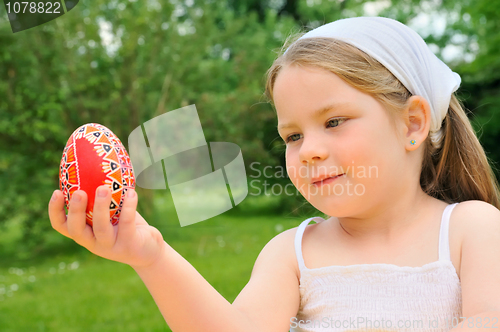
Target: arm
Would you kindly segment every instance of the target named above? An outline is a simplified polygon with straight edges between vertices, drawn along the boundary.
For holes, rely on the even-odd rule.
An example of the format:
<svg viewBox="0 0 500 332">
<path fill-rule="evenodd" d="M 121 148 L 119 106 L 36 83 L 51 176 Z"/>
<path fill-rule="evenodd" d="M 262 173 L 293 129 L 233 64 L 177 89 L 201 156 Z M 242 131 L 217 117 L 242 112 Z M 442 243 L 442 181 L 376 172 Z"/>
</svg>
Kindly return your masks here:
<svg viewBox="0 0 500 332">
<path fill-rule="evenodd" d="M 293 228 L 285 231 L 275 237 L 264 247 L 256 261 L 249 281 L 232 304 L 256 323 L 260 323 L 259 329 L 254 331 L 285 332 L 290 331 L 291 318 L 295 317 L 299 309 L 300 299 L 297 261 L 295 256 L 294 239 L 297 228 Z"/>
<path fill-rule="evenodd" d="M 461 322 L 449 332 L 471 331 L 500 331 L 500 211 L 490 204 L 480 201 L 468 201 L 462 203 L 460 218 L 464 228 L 464 236 L 462 240 L 462 246 L 460 270 L 463 308 Z"/>
<path fill-rule="evenodd" d="M 257 259 L 249 282 L 238 296 L 232 305 L 226 300 L 181 256 L 170 247 L 166 245 L 161 259 L 151 267 L 135 269 L 148 288 L 159 308 L 163 316 L 173 331 L 232 331 L 265 332 L 290 331 L 290 319 L 297 313 L 299 302 L 298 280 L 292 267 L 288 264 L 293 246 L 292 237 L 295 231 L 289 230 L 277 236 L 269 242 L 261 252 Z"/>
<path fill-rule="evenodd" d="M 53 228 L 83 246 L 96 255 L 130 265 L 139 275 L 152 295 L 166 321 L 174 332 L 206 331 L 229 332 L 267 332 L 288 331 L 289 318 L 297 312 L 298 304 L 298 282 L 295 274 L 283 260 L 289 263 L 290 251 L 293 247 L 290 230 L 280 234 L 268 243 L 259 256 L 249 283 L 238 297 L 238 305 L 232 305 L 221 295 L 198 273 L 195 268 L 165 242 L 157 229 L 149 225 L 136 211 L 137 195 L 126 196 L 118 225 L 112 226 L 109 220 L 110 191 L 106 185 L 97 189 L 106 189 L 105 197 L 96 196 L 93 213 L 93 228 L 85 223 L 85 210 L 87 203 L 87 194 L 83 191 L 76 191 L 73 195 L 67 217 L 64 210 L 64 202 L 61 192 L 57 190 L 49 204 L 49 215 Z M 287 250 L 286 257 L 280 254 Z M 288 246 L 283 248 L 285 242 Z"/>
<path fill-rule="evenodd" d="M 240 311 L 235 308 L 203 278 L 192 265 L 166 243 L 159 260 L 149 267 L 138 267 L 134 268 L 145 284 L 155 301 L 159 309 L 172 331 L 229 331 L 253 332 L 257 330 L 252 321 Z"/>
</svg>

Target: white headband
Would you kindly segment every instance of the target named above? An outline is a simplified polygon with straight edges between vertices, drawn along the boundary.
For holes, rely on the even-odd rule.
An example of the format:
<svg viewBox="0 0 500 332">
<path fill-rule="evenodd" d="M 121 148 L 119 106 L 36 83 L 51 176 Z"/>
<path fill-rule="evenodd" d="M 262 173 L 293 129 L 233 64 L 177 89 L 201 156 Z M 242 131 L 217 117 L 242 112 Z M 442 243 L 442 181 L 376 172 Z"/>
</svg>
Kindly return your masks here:
<svg viewBox="0 0 500 332">
<path fill-rule="evenodd" d="M 423 39 L 414 31 L 405 25 L 395 20 L 382 17 L 356 17 L 339 20 L 326 24 L 308 32 L 299 39 L 315 37 L 325 37 L 339 39 L 360 49 L 381 63 L 414 95 L 422 96 L 429 102 L 432 114 L 430 132 L 431 142 L 438 148 L 442 139 L 441 124 L 447 113 L 452 93 L 457 90 L 461 82 L 460 76 L 454 72 L 431 51 Z"/>
</svg>

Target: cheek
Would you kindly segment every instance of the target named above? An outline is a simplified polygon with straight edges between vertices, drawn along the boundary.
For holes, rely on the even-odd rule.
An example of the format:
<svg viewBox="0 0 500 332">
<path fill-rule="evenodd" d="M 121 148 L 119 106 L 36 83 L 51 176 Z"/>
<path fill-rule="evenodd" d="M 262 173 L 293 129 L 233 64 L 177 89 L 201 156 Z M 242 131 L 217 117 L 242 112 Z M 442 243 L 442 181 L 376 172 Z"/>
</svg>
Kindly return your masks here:
<svg viewBox="0 0 500 332">
<path fill-rule="evenodd" d="M 298 167 L 300 166 L 296 156 L 295 155 L 290 149 L 287 149 L 286 152 L 285 156 L 287 173 L 291 181 L 295 184 L 297 180 L 298 175 L 297 168 Z"/>
<path fill-rule="evenodd" d="M 307 179 L 307 169 L 300 161 L 298 155 L 298 149 L 288 148 L 285 155 L 286 157 L 286 166 L 287 174 L 290 180 L 294 185 L 297 188 L 303 187 L 302 185 Z"/>
<path fill-rule="evenodd" d="M 352 184 L 358 184 L 370 187 L 370 183 L 378 183 L 376 178 L 380 177 L 380 170 L 384 164 L 384 152 L 380 150 L 377 133 L 371 133 L 364 128 L 356 128 L 357 130 L 350 135 L 346 136 L 342 142 L 339 142 L 338 148 L 335 154 L 336 158 L 338 158 L 335 162 L 345 170 L 348 174 L 348 181 Z"/>
<path fill-rule="evenodd" d="M 395 151 L 396 147 L 383 136 L 379 133 L 375 132 L 370 133 L 366 132 L 366 136 L 358 137 L 352 140 L 351 144 L 345 145 L 342 156 L 346 159 L 341 160 L 343 164 L 351 167 L 353 180 L 361 182 L 368 186 L 371 184 L 376 185 L 380 184 L 380 181 L 386 181 L 388 176 L 394 176 L 400 167 Z"/>
<path fill-rule="evenodd" d="M 352 168 L 358 166 L 366 166 L 372 162 L 374 152 L 375 144 L 365 136 L 358 134 L 363 131 L 357 131 L 350 135 L 346 136 L 342 141 L 337 142 L 336 147 L 334 150 L 334 155 L 338 158 L 336 162 L 340 166 L 348 167 Z"/>
</svg>

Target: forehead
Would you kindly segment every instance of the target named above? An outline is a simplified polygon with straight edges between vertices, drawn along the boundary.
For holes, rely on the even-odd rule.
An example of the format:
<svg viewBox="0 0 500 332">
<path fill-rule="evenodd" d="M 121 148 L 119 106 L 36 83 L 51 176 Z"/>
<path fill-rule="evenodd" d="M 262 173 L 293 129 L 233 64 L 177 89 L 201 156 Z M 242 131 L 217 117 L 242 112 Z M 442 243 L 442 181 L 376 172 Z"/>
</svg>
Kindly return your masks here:
<svg viewBox="0 0 500 332">
<path fill-rule="evenodd" d="M 278 117 L 278 121 L 283 120 L 297 111 L 304 112 L 308 110 L 317 110 L 329 104 L 342 104 L 349 103 L 354 105 L 366 102 L 367 95 L 357 90 L 345 82 L 336 75 L 322 68 L 293 65 L 287 65 L 280 70 L 275 82 L 273 92 L 273 98 Z"/>
</svg>

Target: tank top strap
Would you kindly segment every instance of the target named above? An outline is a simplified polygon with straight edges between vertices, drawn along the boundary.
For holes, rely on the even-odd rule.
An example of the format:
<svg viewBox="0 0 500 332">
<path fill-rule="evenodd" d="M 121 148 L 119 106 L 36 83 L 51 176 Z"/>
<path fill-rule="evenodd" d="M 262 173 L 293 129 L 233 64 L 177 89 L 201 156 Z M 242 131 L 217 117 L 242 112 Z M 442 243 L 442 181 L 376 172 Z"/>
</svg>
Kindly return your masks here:
<svg viewBox="0 0 500 332">
<path fill-rule="evenodd" d="M 451 214 L 453 209 L 458 203 L 454 203 L 447 206 L 444 211 L 442 216 L 440 229 L 439 242 L 439 261 L 451 261 L 449 241 L 449 223 Z"/>
<path fill-rule="evenodd" d="M 304 231 L 307 226 L 311 221 L 315 221 L 317 223 L 323 221 L 324 221 L 324 219 L 320 217 L 311 217 L 311 218 L 304 220 L 299 226 L 296 233 L 295 238 L 295 251 L 299 268 L 301 272 L 305 267 L 304 261 L 302 253 L 302 239 Z"/>
</svg>

